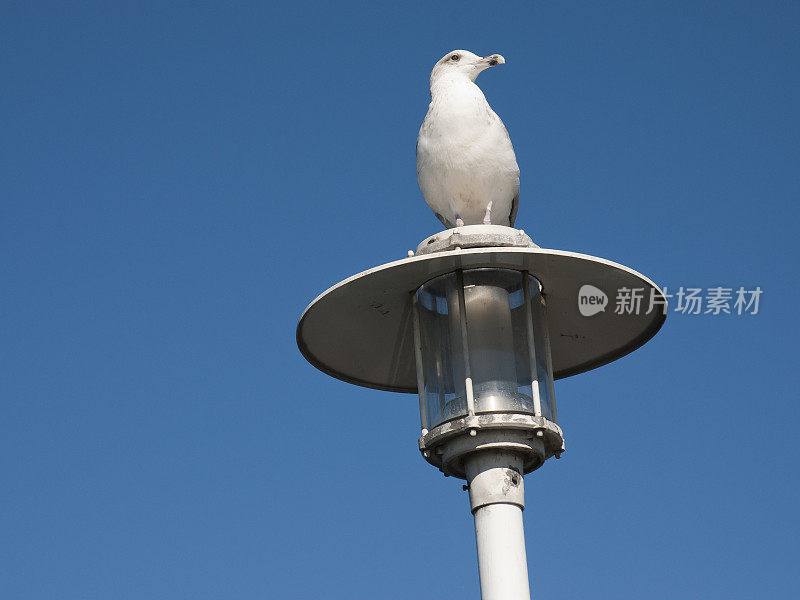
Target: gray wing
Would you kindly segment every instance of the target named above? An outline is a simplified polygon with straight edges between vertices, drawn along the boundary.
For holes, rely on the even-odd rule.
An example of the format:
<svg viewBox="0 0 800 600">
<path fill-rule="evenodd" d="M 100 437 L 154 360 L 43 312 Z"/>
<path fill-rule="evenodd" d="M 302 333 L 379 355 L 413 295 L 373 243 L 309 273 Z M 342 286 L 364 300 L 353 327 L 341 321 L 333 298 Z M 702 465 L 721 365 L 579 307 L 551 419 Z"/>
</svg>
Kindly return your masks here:
<svg viewBox="0 0 800 600">
<path fill-rule="evenodd" d="M 512 201 L 512 205 L 511 210 L 509 217 L 509 223 L 512 228 L 515 222 L 518 210 L 519 204 L 519 190 L 516 195 Z"/>
<path fill-rule="evenodd" d="M 439 221 L 448 229 L 451 229 L 455 227 L 455 223 L 451 223 L 440 214 L 436 212 L 434 212 L 434 214 Z"/>
</svg>

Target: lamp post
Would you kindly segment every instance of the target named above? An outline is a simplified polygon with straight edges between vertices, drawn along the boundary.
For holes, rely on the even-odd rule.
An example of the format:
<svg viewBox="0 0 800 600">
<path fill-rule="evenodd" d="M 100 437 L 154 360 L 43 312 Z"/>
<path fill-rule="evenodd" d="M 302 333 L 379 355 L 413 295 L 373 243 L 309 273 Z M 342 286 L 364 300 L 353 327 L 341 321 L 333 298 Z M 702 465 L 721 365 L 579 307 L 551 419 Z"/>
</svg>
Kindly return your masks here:
<svg viewBox="0 0 800 600">
<path fill-rule="evenodd" d="M 475 526 L 482 600 L 525 600 L 530 598 L 523 529 L 524 489 L 523 476 L 564 451 L 564 438 L 557 419 L 553 381 L 601 366 L 637 349 L 654 335 L 664 322 L 666 301 L 661 291 L 646 277 L 624 266 L 591 256 L 539 248 L 520 230 L 494 225 L 474 225 L 448 230 L 425 239 L 410 257 L 365 271 L 330 288 L 309 305 L 298 323 L 297 340 L 301 352 L 313 365 L 332 376 L 365 387 L 418 394 L 421 425 L 419 447 L 424 459 L 448 476 L 466 479 Z M 638 310 L 609 311 L 609 297 L 624 289 L 640 290 L 647 303 Z M 580 291 L 588 284 L 596 292 L 590 299 L 598 308 L 582 312 Z"/>
</svg>

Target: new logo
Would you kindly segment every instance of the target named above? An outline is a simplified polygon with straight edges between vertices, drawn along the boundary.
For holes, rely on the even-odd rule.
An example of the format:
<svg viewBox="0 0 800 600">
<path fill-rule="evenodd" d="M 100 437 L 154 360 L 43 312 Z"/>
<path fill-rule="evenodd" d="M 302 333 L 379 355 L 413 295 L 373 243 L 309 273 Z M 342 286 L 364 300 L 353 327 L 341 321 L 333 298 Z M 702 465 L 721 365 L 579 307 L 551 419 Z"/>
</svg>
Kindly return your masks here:
<svg viewBox="0 0 800 600">
<path fill-rule="evenodd" d="M 585 284 L 580 289 L 578 293 L 578 308 L 582 316 L 588 317 L 604 311 L 608 304 L 608 297 L 603 291 L 593 285 Z"/>
</svg>

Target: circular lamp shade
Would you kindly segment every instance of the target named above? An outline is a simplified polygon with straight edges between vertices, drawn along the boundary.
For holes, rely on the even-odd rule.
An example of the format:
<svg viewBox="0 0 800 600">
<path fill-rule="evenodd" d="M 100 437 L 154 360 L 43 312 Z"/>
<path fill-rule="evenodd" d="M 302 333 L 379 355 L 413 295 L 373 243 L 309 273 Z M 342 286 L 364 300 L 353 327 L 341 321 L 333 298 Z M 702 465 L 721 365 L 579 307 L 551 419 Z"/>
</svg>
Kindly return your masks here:
<svg viewBox="0 0 800 600">
<path fill-rule="evenodd" d="M 540 282 L 542 295 L 546 298 L 548 326 L 553 377 L 557 379 L 587 371 L 622 357 L 642 345 L 657 332 L 665 320 L 666 298 L 654 283 L 636 271 L 610 261 L 582 254 L 536 248 L 499 248 L 495 247 L 441 252 L 407 258 L 371 269 L 349 278 L 325 291 L 305 309 L 297 328 L 297 344 L 308 361 L 327 374 L 354 384 L 390 391 L 417 393 L 417 381 L 413 326 L 413 295 L 425 284 L 443 275 L 461 270 L 489 268 L 526 272 Z"/>
</svg>

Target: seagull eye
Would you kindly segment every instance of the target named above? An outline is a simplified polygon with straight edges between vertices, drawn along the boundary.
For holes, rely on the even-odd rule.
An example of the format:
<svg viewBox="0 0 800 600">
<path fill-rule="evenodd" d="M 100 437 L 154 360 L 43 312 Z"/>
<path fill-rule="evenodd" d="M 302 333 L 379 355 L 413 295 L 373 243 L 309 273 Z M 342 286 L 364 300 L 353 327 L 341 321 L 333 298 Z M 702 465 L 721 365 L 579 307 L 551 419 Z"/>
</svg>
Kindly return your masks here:
<svg viewBox="0 0 800 600">
<path fill-rule="evenodd" d="M 457 61 L 460 59 L 460 55 L 456 54 L 455 54 L 450 57 L 452 61 Z"/>
</svg>

